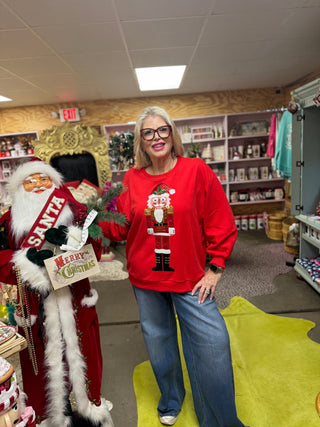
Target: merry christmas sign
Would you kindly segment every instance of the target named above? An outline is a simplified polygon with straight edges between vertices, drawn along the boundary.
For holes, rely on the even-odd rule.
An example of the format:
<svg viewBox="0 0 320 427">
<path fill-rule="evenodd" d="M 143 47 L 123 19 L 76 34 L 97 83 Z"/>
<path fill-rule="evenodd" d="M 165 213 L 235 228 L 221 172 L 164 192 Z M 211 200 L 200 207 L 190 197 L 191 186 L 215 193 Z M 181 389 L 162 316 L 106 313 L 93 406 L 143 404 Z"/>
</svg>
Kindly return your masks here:
<svg viewBox="0 0 320 427">
<path fill-rule="evenodd" d="M 100 270 L 98 262 L 91 244 L 83 246 L 79 251 L 70 251 L 64 252 L 54 257 L 46 259 L 44 262 L 54 290 L 64 287 L 95 274 L 99 273 Z"/>
</svg>

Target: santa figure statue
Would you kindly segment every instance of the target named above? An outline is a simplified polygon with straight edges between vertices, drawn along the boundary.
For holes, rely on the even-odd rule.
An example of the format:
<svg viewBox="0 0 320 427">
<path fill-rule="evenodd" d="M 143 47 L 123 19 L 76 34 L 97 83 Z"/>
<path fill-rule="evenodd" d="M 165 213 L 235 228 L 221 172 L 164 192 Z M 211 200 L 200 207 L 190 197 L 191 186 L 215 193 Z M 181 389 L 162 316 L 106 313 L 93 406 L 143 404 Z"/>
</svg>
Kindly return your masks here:
<svg viewBox="0 0 320 427">
<path fill-rule="evenodd" d="M 102 373 L 102 357 L 100 345 L 99 326 L 95 305 L 98 298 L 97 292 L 91 288 L 87 278 L 53 291 L 50 280 L 43 261 L 55 255 L 62 245 L 77 247 L 82 237 L 82 226 L 87 215 L 86 207 L 75 200 L 67 188 L 63 185 L 63 177 L 50 165 L 38 159 L 23 164 L 14 172 L 8 184 L 8 191 L 12 199 L 11 209 L 0 218 L 0 227 L 6 231 L 2 235 L 0 265 L 0 282 L 17 286 L 18 299 L 15 316 L 20 332 L 27 340 L 28 348 L 20 352 L 20 357 L 24 391 L 28 397 L 27 403 L 33 408 L 36 414 L 36 423 L 46 427 L 79 426 L 88 426 L 111 427 L 113 423 L 109 412 L 113 404 L 100 397 Z M 87 243 L 91 243 L 99 259 L 101 247 L 98 241 L 89 238 Z M 70 403 L 70 392 L 73 397 Z"/>
</svg>

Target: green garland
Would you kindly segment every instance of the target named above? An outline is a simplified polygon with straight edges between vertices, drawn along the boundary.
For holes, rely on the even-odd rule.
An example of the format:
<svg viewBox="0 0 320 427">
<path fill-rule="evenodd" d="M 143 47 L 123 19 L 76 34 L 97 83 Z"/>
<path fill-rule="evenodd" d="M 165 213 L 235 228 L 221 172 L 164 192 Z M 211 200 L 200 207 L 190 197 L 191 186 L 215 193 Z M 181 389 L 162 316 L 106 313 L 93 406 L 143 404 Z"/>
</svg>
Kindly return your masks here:
<svg viewBox="0 0 320 427">
<path fill-rule="evenodd" d="M 102 246 L 109 246 L 110 242 L 109 239 L 105 238 L 102 231 L 101 227 L 99 226 L 99 222 L 107 221 L 110 222 L 114 222 L 122 226 L 123 226 L 127 223 L 127 219 L 125 215 L 116 211 L 115 204 L 117 199 L 123 190 L 123 186 L 121 184 L 113 185 L 110 183 L 108 183 L 103 191 L 101 196 L 97 197 L 93 197 L 86 202 L 86 204 L 88 211 L 94 210 L 98 213 L 90 227 L 89 225 L 88 231 L 89 235 L 92 239 L 97 240 L 102 239 Z"/>
</svg>

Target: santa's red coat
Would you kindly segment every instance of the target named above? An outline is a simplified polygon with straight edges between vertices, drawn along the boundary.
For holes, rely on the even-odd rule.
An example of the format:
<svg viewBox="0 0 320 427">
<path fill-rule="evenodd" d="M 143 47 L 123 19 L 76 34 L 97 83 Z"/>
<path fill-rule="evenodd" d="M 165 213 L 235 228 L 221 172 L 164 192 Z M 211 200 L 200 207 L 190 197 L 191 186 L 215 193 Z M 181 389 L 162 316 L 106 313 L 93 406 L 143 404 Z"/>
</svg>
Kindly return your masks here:
<svg viewBox="0 0 320 427">
<path fill-rule="evenodd" d="M 80 304 L 84 297 L 90 296 L 91 287 L 88 278 L 69 286 L 69 292 L 71 304 L 76 328 L 75 332 L 78 339 L 77 344 L 85 364 L 85 381 L 88 400 L 98 406 L 100 405 L 100 392 L 102 373 L 102 357 L 100 345 L 99 326 L 97 314 L 95 307 Z M 38 293 L 26 290 L 31 315 L 35 315 L 36 320 L 32 327 L 32 332 L 39 374 L 35 375 L 27 348 L 20 353 L 21 364 L 23 379 L 23 389 L 28 397 L 27 404 L 34 408 L 38 422 L 48 416 L 47 399 L 47 384 L 49 380 L 46 373 L 45 358 L 45 352 L 46 340 L 50 340 L 50 331 L 45 324 L 41 324 L 39 314 L 41 298 Z M 0 281 L 7 284 L 17 285 L 16 274 L 13 268 L 12 258 L 15 252 L 20 249 L 21 241 L 15 244 L 11 222 L 10 210 L 0 218 L 0 228 L 4 227 L 7 238 L 7 248 L 2 248 L 0 254 Z M 74 212 L 74 219 L 77 220 L 77 215 L 85 208 L 73 200 L 70 206 Z M 100 255 L 98 242 L 91 242 L 94 247 L 99 258 Z M 65 377 L 68 390 L 68 373 L 66 368 Z M 23 329 L 19 327 L 19 332 L 24 335 Z"/>
</svg>

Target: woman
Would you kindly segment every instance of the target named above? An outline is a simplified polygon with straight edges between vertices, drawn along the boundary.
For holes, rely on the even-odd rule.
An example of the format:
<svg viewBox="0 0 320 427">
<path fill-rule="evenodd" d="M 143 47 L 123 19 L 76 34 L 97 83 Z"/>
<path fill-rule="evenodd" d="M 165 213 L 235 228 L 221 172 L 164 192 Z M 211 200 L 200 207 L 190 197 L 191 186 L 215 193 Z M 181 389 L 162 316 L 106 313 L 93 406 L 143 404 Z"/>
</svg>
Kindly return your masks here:
<svg viewBox="0 0 320 427">
<path fill-rule="evenodd" d="M 214 292 L 223 272 L 225 261 L 230 255 L 236 239 L 236 229 L 232 212 L 220 183 L 212 171 L 202 160 L 183 157 L 183 148 L 179 134 L 174 123 L 165 110 L 158 107 L 148 107 L 141 112 L 136 122 L 134 143 L 135 167 L 128 171 L 123 180 L 125 190 L 118 199 L 118 209 L 128 217 L 128 223 L 124 229 L 113 223 L 103 223 L 102 227 L 106 236 L 113 240 L 127 240 L 126 251 L 129 276 L 138 303 L 142 330 L 152 367 L 161 392 L 158 408 L 160 422 L 165 425 L 172 425 L 177 421 L 185 395 L 178 345 L 175 312 L 179 318 L 184 354 L 191 384 L 196 414 L 201 427 L 243 426 L 236 413 L 233 376 L 228 333 L 215 301 Z M 211 257 L 210 267 L 205 273 L 206 253 Z"/>
</svg>

